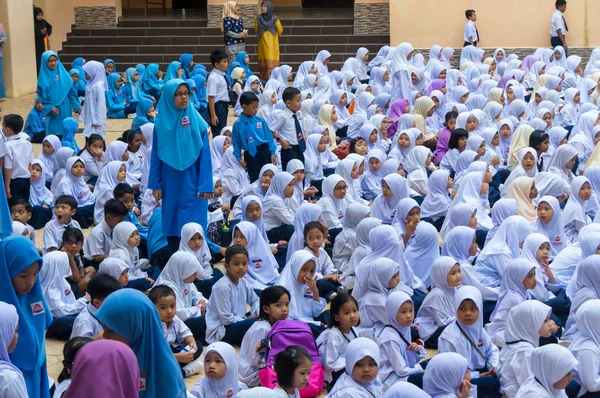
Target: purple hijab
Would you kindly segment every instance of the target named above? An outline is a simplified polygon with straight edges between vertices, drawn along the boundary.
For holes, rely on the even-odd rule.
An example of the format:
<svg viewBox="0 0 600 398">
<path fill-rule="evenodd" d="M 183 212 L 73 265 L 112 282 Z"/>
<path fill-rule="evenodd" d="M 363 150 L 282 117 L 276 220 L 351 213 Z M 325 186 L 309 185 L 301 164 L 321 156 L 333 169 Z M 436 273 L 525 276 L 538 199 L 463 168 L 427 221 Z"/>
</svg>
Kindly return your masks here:
<svg viewBox="0 0 600 398">
<path fill-rule="evenodd" d="M 449 149 L 449 141 L 451 134 L 451 132 L 446 126 L 441 132 L 439 136 L 438 135 L 438 140 L 436 145 L 436 149 L 434 152 L 434 164 L 439 166 L 439 164 Z"/>
<path fill-rule="evenodd" d="M 390 106 L 387 117 L 392 120 L 387 130 L 387 138 L 392 140 L 397 131 L 398 125 L 398 121 L 403 114 L 407 104 L 409 100 L 401 98 L 393 102 Z"/>
<path fill-rule="evenodd" d="M 430 83 L 428 87 L 426 96 L 431 97 L 431 92 L 437 90 L 441 91 L 442 89 L 446 84 L 446 80 L 444 79 L 435 79 Z"/>
<path fill-rule="evenodd" d="M 530 70 L 532 66 L 535 62 L 539 60 L 538 56 L 532 55 L 527 55 L 523 60 L 521 65 L 522 69 L 522 71 L 526 73 L 525 74 L 529 73 Z"/>
</svg>

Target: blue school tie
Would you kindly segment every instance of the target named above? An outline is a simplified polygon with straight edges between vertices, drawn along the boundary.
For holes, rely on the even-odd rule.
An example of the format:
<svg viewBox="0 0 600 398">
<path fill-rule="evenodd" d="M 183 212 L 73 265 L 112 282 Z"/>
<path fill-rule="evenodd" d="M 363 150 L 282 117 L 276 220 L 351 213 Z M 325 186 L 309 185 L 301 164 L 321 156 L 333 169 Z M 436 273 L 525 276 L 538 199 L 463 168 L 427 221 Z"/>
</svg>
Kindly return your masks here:
<svg viewBox="0 0 600 398">
<path fill-rule="evenodd" d="M 299 148 L 303 152 L 305 152 L 306 146 L 303 133 L 302 128 L 298 119 L 298 117 L 296 113 L 294 113 L 293 116 L 295 123 L 295 127 L 297 135 Z"/>
</svg>

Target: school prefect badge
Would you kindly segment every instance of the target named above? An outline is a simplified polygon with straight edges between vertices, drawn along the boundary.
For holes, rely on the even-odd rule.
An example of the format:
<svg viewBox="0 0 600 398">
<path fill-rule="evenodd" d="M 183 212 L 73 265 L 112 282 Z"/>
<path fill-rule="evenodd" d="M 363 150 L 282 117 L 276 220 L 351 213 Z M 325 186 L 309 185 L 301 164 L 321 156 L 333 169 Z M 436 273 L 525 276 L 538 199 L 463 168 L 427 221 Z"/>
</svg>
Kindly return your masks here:
<svg viewBox="0 0 600 398">
<path fill-rule="evenodd" d="M 191 125 L 191 124 L 188 117 L 186 116 L 185 115 L 182 119 L 181 123 L 181 127 L 187 127 Z"/>
</svg>

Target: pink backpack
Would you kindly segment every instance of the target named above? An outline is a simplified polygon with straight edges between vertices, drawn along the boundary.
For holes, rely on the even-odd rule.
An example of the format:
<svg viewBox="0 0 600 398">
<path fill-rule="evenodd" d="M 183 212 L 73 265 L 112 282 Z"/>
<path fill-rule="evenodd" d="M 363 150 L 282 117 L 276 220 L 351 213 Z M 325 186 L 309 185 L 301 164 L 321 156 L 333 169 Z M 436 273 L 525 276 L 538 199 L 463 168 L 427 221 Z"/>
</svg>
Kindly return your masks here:
<svg viewBox="0 0 600 398">
<path fill-rule="evenodd" d="M 271 341 L 266 353 L 266 367 L 259 370 L 259 376 L 262 386 L 274 389 L 277 385 L 277 376 L 273 368 L 275 356 L 289 346 L 296 345 L 303 347 L 312 357 L 313 363 L 307 386 L 300 390 L 300 394 L 302 398 L 311 398 L 316 397 L 322 392 L 324 384 L 324 373 L 315 340 L 310 327 L 307 323 L 297 320 L 281 320 L 274 324 L 267 338 Z"/>
</svg>

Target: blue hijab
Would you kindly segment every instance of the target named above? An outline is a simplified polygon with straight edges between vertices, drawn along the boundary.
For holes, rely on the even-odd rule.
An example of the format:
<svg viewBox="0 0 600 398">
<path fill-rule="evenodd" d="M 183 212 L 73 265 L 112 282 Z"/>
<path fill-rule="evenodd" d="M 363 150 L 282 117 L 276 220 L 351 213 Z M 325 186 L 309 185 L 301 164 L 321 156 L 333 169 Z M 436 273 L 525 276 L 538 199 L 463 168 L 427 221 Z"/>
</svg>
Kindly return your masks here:
<svg viewBox="0 0 600 398">
<path fill-rule="evenodd" d="M 190 89 L 190 100 L 193 106 L 197 111 L 200 107 L 200 101 L 199 101 L 195 91 L 196 91 L 196 84 L 194 80 L 192 79 L 186 79 L 186 83 Z M 192 88 L 194 92 L 192 94 Z"/>
<path fill-rule="evenodd" d="M 189 86 L 182 79 L 173 79 L 166 83 L 158 105 L 160 112 L 154 121 L 155 125 L 154 133 L 157 140 L 153 143 L 158 147 L 158 157 L 171 167 L 177 170 L 185 170 L 197 160 L 203 145 L 202 134 L 209 126 L 193 107 L 191 99 L 185 109 L 180 109 L 175 106 L 174 96 L 179 86 L 183 84 L 190 90 Z"/>
<path fill-rule="evenodd" d="M 178 75 L 178 71 L 182 64 L 178 61 L 174 61 L 169 64 L 164 80 L 167 82 L 174 79 L 180 79 Z"/>
<path fill-rule="evenodd" d="M 86 83 L 82 80 L 80 71 L 77 69 L 71 69 L 68 74 L 72 77 L 74 75 L 78 75 L 79 79 L 77 83 L 73 83 L 73 88 L 74 88 L 76 92 L 83 91 L 85 91 L 86 87 Z"/>
<path fill-rule="evenodd" d="M 207 109 L 207 97 L 206 80 L 206 76 L 201 74 L 192 75 L 192 79 L 195 83 L 196 88 L 195 93 L 196 97 L 200 104 L 200 108 Z"/>
<path fill-rule="evenodd" d="M 129 341 L 129 345 L 136 355 L 142 379 L 145 377 L 146 390 L 139 392 L 139 398 L 159 398 L 163 397 L 186 398 L 186 389 L 180 368 L 163 334 L 161 321 L 157 309 L 146 295 L 139 291 L 132 289 L 122 289 L 109 295 L 95 315 L 102 325 Z"/>
<path fill-rule="evenodd" d="M 11 362 L 21 370 L 32 371 L 42 367 L 46 359 L 45 332 L 52 321 L 52 316 L 48 308 L 43 295 L 40 279 L 37 279 L 30 292 L 23 296 L 17 295 L 11 280 L 34 263 L 38 261 L 41 269 L 43 261 L 31 240 L 22 236 L 15 236 L 4 239 L 0 244 L 0 300 L 16 306 L 19 317 L 19 341 L 14 351 L 10 354 Z M 34 389 L 39 391 L 39 386 Z M 29 384 L 33 380 L 27 380 Z"/>
<path fill-rule="evenodd" d="M 149 119 L 147 114 L 150 109 L 154 104 L 152 100 L 147 98 L 142 98 L 139 102 L 136 109 L 136 117 L 132 120 L 131 131 L 140 131 L 141 126 L 148 123 L 152 123 Z"/>
<path fill-rule="evenodd" d="M 143 75 L 146 68 L 144 64 L 137 64 L 135 67 L 136 70 L 138 71 L 140 79 L 141 79 Z"/>
<path fill-rule="evenodd" d="M 147 93 L 150 93 L 152 90 L 161 91 L 164 84 L 163 80 L 159 80 L 158 76 L 159 64 L 149 64 L 144 71 L 142 82 L 142 90 Z"/>
<path fill-rule="evenodd" d="M 0 195 L 0 242 L 6 238 L 11 236 L 13 232 L 12 225 L 12 221 L 11 214 L 9 209 L 8 202 L 6 195 Z M 3 178 L 0 178 L 0 190 L 4 190 L 5 188 Z M 1 192 L 6 192 L 4 191 L 0 191 Z"/>
<path fill-rule="evenodd" d="M 136 73 L 136 68 L 129 67 L 126 71 L 126 76 L 127 84 L 130 88 L 131 94 L 132 99 L 139 101 L 141 97 L 140 87 L 140 83 L 142 74 L 138 70 L 138 81 L 134 83 L 133 78 L 135 71 Z"/>
<path fill-rule="evenodd" d="M 79 153 L 80 149 L 77 144 L 75 139 L 75 135 L 79 127 L 77 120 L 71 117 L 68 117 L 63 120 L 63 129 L 62 146 L 65 147 L 72 148 L 75 153 Z"/>
<path fill-rule="evenodd" d="M 83 81 L 83 84 L 87 84 L 87 80 L 85 77 L 85 72 L 83 68 L 83 63 L 84 65 L 85 60 L 84 58 L 78 57 L 72 63 L 71 67 L 75 69 L 79 72 L 80 81 Z"/>
<path fill-rule="evenodd" d="M 190 65 L 193 60 L 193 55 L 188 53 L 185 53 L 180 56 L 179 60 L 182 66 L 182 68 L 184 72 L 184 78 L 188 80 L 191 76 L 192 72 L 190 69 Z"/>
<path fill-rule="evenodd" d="M 36 104 L 39 99 L 36 95 L 34 101 L 34 105 L 27 118 L 24 129 L 23 131 L 31 137 L 36 133 L 40 132 L 45 130 L 45 120 L 46 112 L 43 108 L 41 111 L 36 108 Z"/>
<path fill-rule="evenodd" d="M 73 86 L 72 79 L 58 58 L 58 57 L 54 51 L 45 51 L 42 55 L 41 60 L 40 71 L 37 83 L 37 96 L 39 97 L 43 104 L 50 104 L 56 107 L 63 103 Z M 56 69 L 52 70 L 47 66 L 47 61 L 52 56 L 56 57 L 58 61 Z"/>
<path fill-rule="evenodd" d="M 120 74 L 116 73 L 112 73 L 108 75 L 107 74 L 108 90 L 107 95 L 111 96 L 114 100 L 116 102 L 120 102 L 121 104 L 124 100 L 124 97 L 122 100 L 123 94 L 121 88 L 116 89 L 116 84 L 121 77 Z"/>
<path fill-rule="evenodd" d="M 201 64 L 196 64 L 193 69 L 192 72 L 192 76 L 196 75 L 197 74 L 201 74 L 205 76 L 206 78 L 207 74 L 207 70 L 205 66 Z"/>
<path fill-rule="evenodd" d="M 247 52 L 244 51 L 237 53 L 235 60 L 230 66 L 227 72 L 227 75 L 230 80 L 231 78 L 231 73 L 235 68 L 236 67 L 240 67 L 244 70 L 246 75 L 246 79 L 250 76 L 255 74 L 250 70 L 250 69 L 249 65 L 245 62 L 245 59 L 247 55 Z"/>
<path fill-rule="evenodd" d="M 113 63 L 114 66 L 112 74 L 117 72 L 116 64 L 114 60 L 110 59 L 106 59 L 103 61 L 103 65 L 106 67 L 109 63 Z"/>
</svg>

